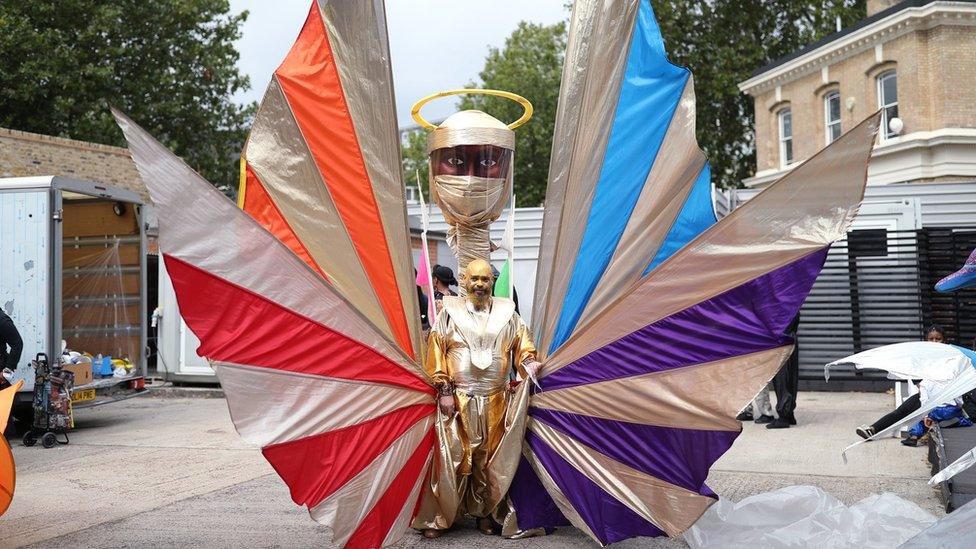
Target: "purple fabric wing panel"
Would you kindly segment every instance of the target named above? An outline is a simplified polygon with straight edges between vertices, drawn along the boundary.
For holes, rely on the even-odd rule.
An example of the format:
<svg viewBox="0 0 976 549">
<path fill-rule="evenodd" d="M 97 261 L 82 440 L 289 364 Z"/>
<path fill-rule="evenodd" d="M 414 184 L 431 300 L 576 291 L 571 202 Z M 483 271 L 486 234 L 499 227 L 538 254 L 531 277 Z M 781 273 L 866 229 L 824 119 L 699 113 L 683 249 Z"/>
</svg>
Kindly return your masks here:
<svg viewBox="0 0 976 549">
<path fill-rule="evenodd" d="M 716 431 L 662 427 L 624 422 L 531 407 L 529 412 L 532 417 L 566 434 L 605 455 L 644 473 L 705 496 L 716 497 L 714 493 L 704 484 L 711 466 L 732 444 L 739 433 L 735 431 Z"/>
<path fill-rule="evenodd" d="M 526 441 L 534 452 L 539 460 L 596 537 L 605 545 L 633 537 L 640 536 L 658 537 L 666 535 L 663 531 L 641 517 L 600 488 L 566 461 L 533 433 L 526 432 Z M 524 509 L 517 506 L 516 509 L 520 516 Z"/>
<path fill-rule="evenodd" d="M 782 334 L 803 303 L 823 265 L 827 252 L 824 248 L 721 294 L 660 320 L 590 353 L 541 380 L 542 390 L 551 390 L 604 381 L 709 362 L 775 348 L 790 343 L 790 339 Z"/>
<path fill-rule="evenodd" d="M 518 525 L 521 530 L 528 530 L 536 528 L 545 528 L 549 529 L 560 526 L 570 526 L 569 522 L 562 514 L 526 459 L 522 456 L 509 491 L 509 495 L 516 510 Z"/>
</svg>

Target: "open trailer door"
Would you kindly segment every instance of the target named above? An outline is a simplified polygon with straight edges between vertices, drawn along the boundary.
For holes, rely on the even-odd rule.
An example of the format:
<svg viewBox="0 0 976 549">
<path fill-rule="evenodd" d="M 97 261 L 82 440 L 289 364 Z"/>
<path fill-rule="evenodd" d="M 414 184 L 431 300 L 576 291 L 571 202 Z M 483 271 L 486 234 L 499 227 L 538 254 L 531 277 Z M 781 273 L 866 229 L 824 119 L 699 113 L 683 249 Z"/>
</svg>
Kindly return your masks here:
<svg viewBox="0 0 976 549">
<path fill-rule="evenodd" d="M 146 287 L 145 246 L 140 197 L 135 193 L 90 182 L 58 177 L 0 178 L 0 287 L 0 305 L 8 309 L 25 342 L 24 355 L 15 377 L 26 381 L 18 401 L 30 401 L 35 374 L 28 362 L 41 352 L 52 358 L 61 356 L 63 344 L 77 355 L 88 355 L 95 367 L 69 366 L 76 378 L 72 399 L 75 409 L 130 397 L 144 391 L 146 370 Z M 125 376 L 113 374 L 119 365 L 124 366 Z"/>
</svg>

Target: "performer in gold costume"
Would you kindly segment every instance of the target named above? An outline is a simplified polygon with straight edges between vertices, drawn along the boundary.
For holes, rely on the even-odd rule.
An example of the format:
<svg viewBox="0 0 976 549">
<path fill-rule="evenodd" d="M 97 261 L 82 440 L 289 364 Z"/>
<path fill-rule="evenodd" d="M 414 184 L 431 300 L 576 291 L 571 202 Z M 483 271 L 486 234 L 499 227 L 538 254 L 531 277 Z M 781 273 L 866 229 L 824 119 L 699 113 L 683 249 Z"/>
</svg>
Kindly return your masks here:
<svg viewBox="0 0 976 549">
<path fill-rule="evenodd" d="M 488 262 L 492 249 L 488 229 L 512 198 L 515 129 L 530 118 L 532 110 L 530 102 L 514 94 L 493 90 L 454 90 L 429 96 L 416 104 L 413 113 L 419 124 L 432 131 L 428 134 L 431 195 L 449 224 L 448 239 L 459 263 L 460 297 L 444 296 L 443 309 L 433 324 L 424 365 L 440 392 L 437 427 L 439 446 L 414 527 L 423 530 L 427 537 L 436 537 L 466 513 L 477 518 L 479 531 L 493 534 L 500 522 L 503 534 L 513 536 L 518 530 L 506 496 L 519 462 L 529 395 L 526 385 L 513 380 L 534 379 L 539 366 L 531 335 L 509 299 L 491 297 L 495 280 Z M 431 99 L 462 93 L 480 93 L 503 96 L 521 103 L 525 111 L 521 119 L 508 125 L 479 110 L 457 112 L 435 127 L 419 116 L 419 108 Z"/>
<path fill-rule="evenodd" d="M 444 296 L 444 307 L 431 331 L 425 367 L 439 389 L 439 424 L 441 446 L 431 485 L 432 498 L 427 497 L 413 526 L 424 529 L 426 537 L 435 537 L 466 513 L 477 518 L 479 531 L 491 535 L 497 529 L 493 521 L 504 523 L 509 513 L 504 499 L 518 463 L 528 394 L 524 387 L 515 388 L 519 383 L 510 381 L 516 371 L 521 379 L 535 378 L 539 365 L 531 335 L 509 299 L 491 297 L 494 280 L 489 263 L 477 258 L 467 265 L 466 297 Z"/>
</svg>

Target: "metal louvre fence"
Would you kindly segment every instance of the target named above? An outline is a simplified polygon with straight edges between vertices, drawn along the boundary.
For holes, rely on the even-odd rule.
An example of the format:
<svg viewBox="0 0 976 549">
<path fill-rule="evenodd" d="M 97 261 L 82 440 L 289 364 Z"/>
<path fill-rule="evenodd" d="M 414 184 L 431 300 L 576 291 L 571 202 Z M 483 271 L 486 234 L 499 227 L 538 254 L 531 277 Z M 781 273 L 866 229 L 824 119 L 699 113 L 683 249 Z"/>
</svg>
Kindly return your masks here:
<svg viewBox="0 0 976 549">
<path fill-rule="evenodd" d="M 800 378 L 806 388 L 871 390 L 891 387 L 881 371 L 856 372 L 852 369 L 832 368 L 830 384 L 824 384 L 823 364 L 860 351 L 888 344 L 920 339 L 925 326 L 937 321 L 945 327 L 950 342 L 970 346 L 976 333 L 976 291 L 969 290 L 952 294 L 937 294 L 933 289 L 935 283 L 961 266 L 976 245 L 976 230 L 939 228 L 903 231 L 880 229 L 855 230 L 831 248 L 823 269 L 802 309 L 798 333 L 800 370 Z"/>
<path fill-rule="evenodd" d="M 976 227 L 965 229 L 925 229 L 920 232 L 921 248 L 924 254 L 921 258 L 923 293 L 922 297 L 923 317 L 926 325 L 936 323 L 945 328 L 949 342 L 973 349 L 976 338 L 976 290 L 966 290 L 949 293 L 939 293 L 934 291 L 934 285 L 944 277 L 960 268 L 976 246 Z"/>
</svg>

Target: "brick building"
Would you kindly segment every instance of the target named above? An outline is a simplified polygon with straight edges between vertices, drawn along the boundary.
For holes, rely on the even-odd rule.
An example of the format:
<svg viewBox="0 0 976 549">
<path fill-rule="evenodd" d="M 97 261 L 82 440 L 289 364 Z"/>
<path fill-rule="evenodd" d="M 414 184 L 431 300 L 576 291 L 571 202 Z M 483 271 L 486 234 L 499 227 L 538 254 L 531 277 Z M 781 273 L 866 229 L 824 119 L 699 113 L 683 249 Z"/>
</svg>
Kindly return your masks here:
<svg viewBox="0 0 976 549">
<path fill-rule="evenodd" d="M 134 191 L 148 201 L 148 193 L 142 182 L 127 150 L 123 148 L 69 139 L 0 128 L 0 177 L 48 176 L 53 175 L 87 180 Z"/>
<path fill-rule="evenodd" d="M 878 109 L 884 108 L 883 127 L 870 164 L 868 185 L 965 181 L 976 180 L 976 0 L 935 1 L 929 0 L 867 0 L 867 18 L 758 70 L 738 87 L 755 99 L 756 175 L 743 181 L 747 187 L 765 187 Z"/>
</svg>

